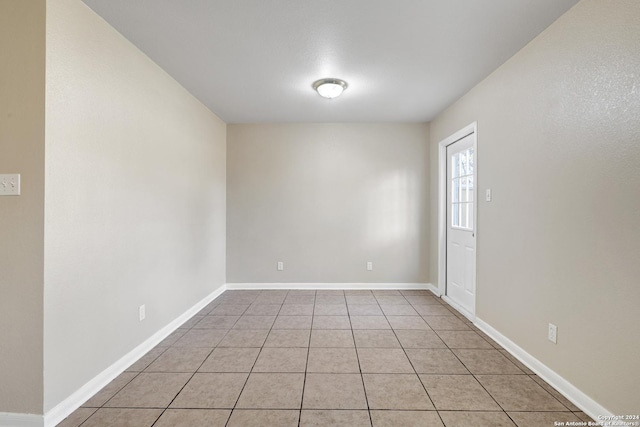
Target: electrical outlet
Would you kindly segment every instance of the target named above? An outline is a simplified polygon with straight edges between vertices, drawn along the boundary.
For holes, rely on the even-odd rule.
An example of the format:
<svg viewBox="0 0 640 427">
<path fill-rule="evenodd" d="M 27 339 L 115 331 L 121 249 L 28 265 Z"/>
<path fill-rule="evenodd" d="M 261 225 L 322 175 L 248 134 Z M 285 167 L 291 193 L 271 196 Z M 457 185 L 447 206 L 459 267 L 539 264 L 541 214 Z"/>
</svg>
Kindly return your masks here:
<svg viewBox="0 0 640 427">
<path fill-rule="evenodd" d="M 557 344 L 557 326 L 553 324 L 549 323 L 548 326 L 548 339 L 555 344 Z"/>
<path fill-rule="evenodd" d="M 20 174 L 0 174 L 0 196 L 20 196 Z"/>
<path fill-rule="evenodd" d="M 366 269 L 367 267 L 367 271 L 372 271 L 373 269 L 373 263 L 371 262 L 367 262 Z"/>
<path fill-rule="evenodd" d="M 279 271 L 283 271 L 284 269 L 284 263 L 280 261 L 281 262 L 277 262 L 277 270 Z"/>
<path fill-rule="evenodd" d="M 145 320 L 146 316 L 146 307 L 143 303 L 143 305 L 139 306 L 139 321 L 141 321 Z"/>
</svg>

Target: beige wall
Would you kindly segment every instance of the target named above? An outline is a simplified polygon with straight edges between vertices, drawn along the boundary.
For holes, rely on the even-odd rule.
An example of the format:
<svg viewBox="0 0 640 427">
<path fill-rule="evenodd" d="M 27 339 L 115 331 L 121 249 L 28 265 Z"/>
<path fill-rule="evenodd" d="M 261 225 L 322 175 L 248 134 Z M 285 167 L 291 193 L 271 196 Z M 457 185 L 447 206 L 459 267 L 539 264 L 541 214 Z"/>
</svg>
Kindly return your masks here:
<svg viewBox="0 0 640 427">
<path fill-rule="evenodd" d="M 47 411 L 225 282 L 225 163 L 226 125 L 79 0 L 47 0 L 47 7 L 45 285 L 44 407 Z M 146 304 L 146 321 L 138 322 L 138 305 Z"/>
<path fill-rule="evenodd" d="M 230 125 L 228 129 L 228 167 L 227 282 L 348 282 L 426 282 L 428 278 L 429 141 L 428 124 L 267 124 L 261 125 Z M 285 271 L 276 271 L 277 261 L 285 262 Z M 374 263 L 374 271 L 365 271 L 368 260 Z"/>
<path fill-rule="evenodd" d="M 45 59 L 45 0 L 0 0 L 0 173 L 21 173 L 21 196 L 0 197 L 0 412 L 8 412 L 42 414 L 43 264 L 44 187 Z"/>
<path fill-rule="evenodd" d="M 583 0 L 500 68 L 432 122 L 432 194 L 437 194 L 437 143 L 472 121 L 478 120 L 478 180 L 480 195 L 488 188 L 493 189 L 493 201 L 479 203 L 477 315 L 616 415 L 638 413 L 638 357 L 640 353 L 639 266 L 640 173 L 640 2 L 633 0 Z M 546 339 L 548 321 L 558 325 L 558 345 L 553 344 Z M 432 240 L 432 281 L 437 281 L 436 239 Z M 435 215 L 432 221 L 432 235 L 436 229 Z"/>
</svg>

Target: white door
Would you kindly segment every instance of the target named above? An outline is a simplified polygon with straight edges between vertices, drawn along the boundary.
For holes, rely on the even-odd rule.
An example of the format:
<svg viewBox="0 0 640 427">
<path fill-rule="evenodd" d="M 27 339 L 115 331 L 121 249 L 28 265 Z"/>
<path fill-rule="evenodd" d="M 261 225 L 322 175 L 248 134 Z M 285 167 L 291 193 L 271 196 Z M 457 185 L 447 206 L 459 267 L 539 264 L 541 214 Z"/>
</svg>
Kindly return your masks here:
<svg viewBox="0 0 640 427">
<path fill-rule="evenodd" d="M 446 147 L 447 161 L 447 197 L 446 204 L 447 208 L 446 245 L 446 294 L 458 308 L 472 318 L 475 314 L 475 282 L 476 272 L 475 262 L 476 258 L 475 229 L 475 204 L 476 200 L 475 191 L 475 133 L 471 133 Z"/>
</svg>

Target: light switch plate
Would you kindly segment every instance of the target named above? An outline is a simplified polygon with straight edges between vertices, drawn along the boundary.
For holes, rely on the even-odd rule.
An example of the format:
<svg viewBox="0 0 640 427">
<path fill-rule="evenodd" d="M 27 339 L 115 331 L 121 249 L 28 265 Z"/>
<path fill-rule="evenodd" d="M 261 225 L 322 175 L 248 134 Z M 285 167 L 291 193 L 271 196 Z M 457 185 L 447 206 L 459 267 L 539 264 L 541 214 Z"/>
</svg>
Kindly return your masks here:
<svg viewBox="0 0 640 427">
<path fill-rule="evenodd" d="M 486 201 L 489 202 L 492 200 L 492 193 L 491 189 L 486 189 Z"/>
<path fill-rule="evenodd" d="M 0 174 L 0 196 L 15 196 L 20 195 L 20 174 Z"/>
</svg>

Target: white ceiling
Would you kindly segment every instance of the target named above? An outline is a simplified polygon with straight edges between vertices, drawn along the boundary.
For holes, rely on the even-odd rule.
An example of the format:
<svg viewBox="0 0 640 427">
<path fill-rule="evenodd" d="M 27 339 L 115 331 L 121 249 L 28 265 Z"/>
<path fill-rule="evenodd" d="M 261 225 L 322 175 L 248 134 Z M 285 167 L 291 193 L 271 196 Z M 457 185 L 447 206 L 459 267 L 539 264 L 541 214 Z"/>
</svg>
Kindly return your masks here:
<svg viewBox="0 0 640 427">
<path fill-rule="evenodd" d="M 162 67 L 227 123 L 280 122 L 416 122 L 429 121 L 509 58 L 572 6 L 576 0 L 178 0 L 83 0 L 88 5 Z M 314 81 L 325 76 L 345 79 L 350 86 L 341 97 L 331 100 L 319 97 L 311 87 Z"/>
</svg>

